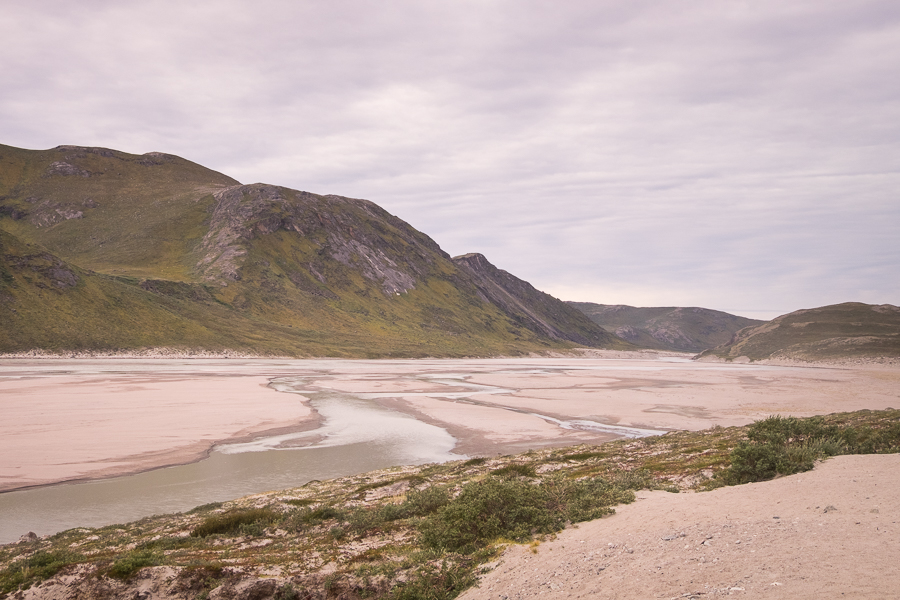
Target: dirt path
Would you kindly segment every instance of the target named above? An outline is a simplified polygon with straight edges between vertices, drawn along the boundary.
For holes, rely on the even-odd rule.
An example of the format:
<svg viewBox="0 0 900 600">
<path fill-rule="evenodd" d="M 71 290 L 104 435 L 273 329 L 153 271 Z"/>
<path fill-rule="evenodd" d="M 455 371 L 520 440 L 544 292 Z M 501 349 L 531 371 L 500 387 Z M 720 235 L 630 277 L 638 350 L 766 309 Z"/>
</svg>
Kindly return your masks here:
<svg viewBox="0 0 900 600">
<path fill-rule="evenodd" d="M 706 598 L 729 596 L 752 598 L 900 598 L 900 455 L 842 456 L 827 460 L 811 472 L 768 482 L 725 488 L 701 494 L 639 493 L 637 503 L 619 508 L 616 515 L 564 531 L 556 539 L 534 547 L 511 546 L 493 571 L 482 578 L 481 586 L 459 597 L 464 600 L 521 600 L 533 598 Z"/>
</svg>

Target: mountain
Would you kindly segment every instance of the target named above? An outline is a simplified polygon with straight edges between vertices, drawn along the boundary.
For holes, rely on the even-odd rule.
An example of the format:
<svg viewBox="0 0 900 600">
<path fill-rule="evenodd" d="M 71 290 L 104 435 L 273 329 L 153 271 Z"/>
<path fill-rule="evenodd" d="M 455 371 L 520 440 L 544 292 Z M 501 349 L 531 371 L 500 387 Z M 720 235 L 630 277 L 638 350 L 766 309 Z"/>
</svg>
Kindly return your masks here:
<svg viewBox="0 0 900 600">
<path fill-rule="evenodd" d="M 850 302 L 788 313 L 762 325 L 742 329 L 727 343 L 703 352 L 697 359 L 712 358 L 731 360 L 745 357 L 751 360 L 782 359 L 809 361 L 825 361 L 852 358 L 900 357 L 900 308 L 889 304 L 877 305 Z"/>
<path fill-rule="evenodd" d="M 471 275 L 482 299 L 499 307 L 508 317 L 521 326 L 537 334 L 561 341 L 569 340 L 586 346 L 629 349 L 629 345 L 616 336 L 597 326 L 581 312 L 567 303 L 536 289 L 532 285 L 493 265 L 482 254 L 471 253 L 453 258 L 453 262 Z"/>
<path fill-rule="evenodd" d="M 514 354 L 579 345 L 620 348 L 624 343 L 589 323 L 550 318 L 553 300 L 520 281 L 527 296 L 496 302 L 477 272 L 452 260 L 433 240 L 371 202 L 332 195 L 320 195 L 267 184 L 243 185 L 230 177 L 175 156 L 158 153 L 134 155 L 107 149 L 65 146 L 39 152 L 0 145 L 0 351 L 51 350 L 123 350 L 154 347 L 304 356 L 454 356 Z"/>
<path fill-rule="evenodd" d="M 569 302 L 569 304 L 585 314 L 595 323 L 636 346 L 664 350 L 696 353 L 728 342 L 737 331 L 745 327 L 761 324 L 766 322 L 729 314 L 724 312 L 701 308 L 666 307 L 644 308 L 621 305 L 607 305 L 584 302 Z"/>
</svg>

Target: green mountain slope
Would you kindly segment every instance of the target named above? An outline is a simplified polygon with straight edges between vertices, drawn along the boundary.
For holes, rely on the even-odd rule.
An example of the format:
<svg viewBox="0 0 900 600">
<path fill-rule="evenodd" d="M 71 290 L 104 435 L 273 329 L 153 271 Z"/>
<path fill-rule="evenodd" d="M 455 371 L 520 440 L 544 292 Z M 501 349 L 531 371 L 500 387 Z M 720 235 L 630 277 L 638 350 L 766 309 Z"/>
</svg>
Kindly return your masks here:
<svg viewBox="0 0 900 600">
<path fill-rule="evenodd" d="M 585 314 L 595 323 L 618 336 L 640 347 L 683 352 L 699 352 L 728 342 L 737 331 L 745 327 L 765 323 L 763 321 L 746 318 L 719 311 L 695 307 L 652 307 L 644 308 L 621 305 L 607 305 L 584 302 L 569 302 L 569 304 Z"/>
<path fill-rule="evenodd" d="M 744 357 L 754 360 L 777 359 L 789 359 L 809 361 L 824 361 L 848 358 L 900 357 L 900 308 L 892 305 L 872 305 L 850 302 L 788 313 L 762 325 L 741 329 L 729 343 L 703 352 L 698 358 L 717 357 L 729 360 Z"/>
<path fill-rule="evenodd" d="M 521 353 L 576 345 L 622 344 L 613 338 L 582 336 L 581 326 L 552 335 L 530 327 L 485 296 L 468 270 L 459 266 L 428 237 L 369 201 L 313 194 L 265 184 L 246 185 L 181 158 L 155 153 L 139 156 L 103 149 L 67 146 L 45 151 L 32 151 L 0 146 L 0 230 L 5 231 L 0 259 L 4 274 L 0 307 L 0 351 L 21 351 L 36 348 L 59 350 L 118 350 L 160 346 L 189 349 L 234 350 L 298 356 L 455 356 Z M 72 273 L 74 284 L 61 286 L 52 280 L 54 267 Z"/>
</svg>

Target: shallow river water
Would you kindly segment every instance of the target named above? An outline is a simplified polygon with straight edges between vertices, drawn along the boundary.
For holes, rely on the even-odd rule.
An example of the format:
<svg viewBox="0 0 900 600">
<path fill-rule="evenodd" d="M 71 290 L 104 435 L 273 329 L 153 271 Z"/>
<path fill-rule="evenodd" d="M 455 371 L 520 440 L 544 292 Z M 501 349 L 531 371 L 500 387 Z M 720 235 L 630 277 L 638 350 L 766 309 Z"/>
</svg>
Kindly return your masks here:
<svg viewBox="0 0 900 600">
<path fill-rule="evenodd" d="M 770 373 L 771 367 L 699 364 L 676 358 L 649 360 L 520 359 L 396 360 L 398 361 L 174 360 L 128 359 L 9 361 L 0 364 L 0 376 L 9 380 L 116 374 L 189 377 L 217 374 L 265 376 L 271 388 L 308 403 L 321 417 L 321 426 L 312 431 L 265 437 L 249 442 L 218 445 L 203 461 L 121 477 L 0 493 L 0 544 L 11 542 L 30 530 L 42 536 L 74 527 L 95 527 L 131 521 L 155 514 L 184 511 L 205 504 L 393 466 L 442 462 L 465 457 L 454 449 L 458 441 L 444 428 L 420 420 L 414 410 L 409 414 L 389 408 L 385 401 L 400 395 L 413 402 L 421 398 L 425 409 L 458 411 L 446 418 L 459 418 L 456 431 L 497 432 L 515 441 L 526 435 L 537 442 L 582 443 L 586 440 L 652 435 L 665 431 L 668 422 L 681 422 L 679 401 L 705 415 L 694 396 L 704 389 L 695 379 L 703 373 L 711 381 L 727 373 L 737 383 L 728 390 L 747 389 L 746 375 Z M 656 419 L 658 429 L 648 429 L 602 417 L 643 402 L 648 409 L 630 423 Z M 608 407 L 596 409 L 598 417 L 577 407 L 583 394 Z M 532 395 L 516 395 L 526 379 Z M 688 424 L 696 429 L 717 422 L 713 420 Z M 542 397 L 543 390 L 558 394 Z M 540 400 L 528 405 L 529 396 Z"/>
<path fill-rule="evenodd" d="M 194 463 L 155 470 L 139 474 L 91 482 L 59 485 L 0 494 L 0 543 L 9 543 L 30 530 L 40 535 L 82 526 L 93 527 L 135 520 L 150 515 L 184 511 L 205 503 L 228 500 L 255 493 L 299 486 L 312 480 L 322 480 L 399 465 L 439 462 L 461 458 L 451 452 L 456 442 L 446 431 L 403 414 L 383 408 L 371 401 L 337 393 L 309 393 L 310 403 L 324 418 L 323 427 L 312 432 L 265 438 L 253 442 L 218 446 L 207 459 Z M 303 437 L 322 438 L 312 445 L 301 448 L 273 449 L 288 438 L 301 441 Z"/>
</svg>

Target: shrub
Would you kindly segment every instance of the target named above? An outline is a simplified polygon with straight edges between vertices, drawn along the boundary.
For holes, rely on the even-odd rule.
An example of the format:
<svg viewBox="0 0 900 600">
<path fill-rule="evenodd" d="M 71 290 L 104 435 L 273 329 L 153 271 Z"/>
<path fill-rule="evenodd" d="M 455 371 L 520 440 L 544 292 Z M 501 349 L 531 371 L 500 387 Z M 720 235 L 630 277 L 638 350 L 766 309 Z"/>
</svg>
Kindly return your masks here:
<svg viewBox="0 0 900 600">
<path fill-rule="evenodd" d="M 450 495 L 446 488 L 438 486 L 432 486 L 421 490 L 413 490 L 408 493 L 405 502 L 401 505 L 407 518 L 409 517 L 424 516 L 432 514 L 450 502 Z"/>
<path fill-rule="evenodd" d="M 524 464 L 510 464 L 501 468 L 493 470 L 491 474 L 501 477 L 522 477 L 533 478 L 537 476 L 535 469 L 532 465 Z"/>
<path fill-rule="evenodd" d="M 272 524 L 278 519 L 278 514 L 269 509 L 263 508 L 237 510 L 208 517 L 202 523 L 192 530 L 191 537 L 203 537 L 216 534 L 260 535 L 265 526 Z"/>
<path fill-rule="evenodd" d="M 145 567 L 156 566 L 162 564 L 163 557 L 155 552 L 146 550 L 142 550 L 129 553 L 116 560 L 108 570 L 108 576 L 115 578 L 125 580 L 130 578 L 141 569 Z"/>
<path fill-rule="evenodd" d="M 20 588 L 27 589 L 33 584 L 53 576 L 67 566 L 78 562 L 83 558 L 78 554 L 67 550 L 45 551 L 34 552 L 30 557 L 12 564 L 0 572 L 0 594 L 9 593 Z"/>
<path fill-rule="evenodd" d="M 459 563 L 444 561 L 439 567 L 426 564 L 420 569 L 416 571 L 410 580 L 399 584 L 392 590 L 391 598 L 395 600 L 451 600 L 456 597 L 464 590 L 475 584 L 477 580 L 472 569 L 472 565 L 467 562 Z"/>
<path fill-rule="evenodd" d="M 560 517 L 550 512 L 547 494 L 541 487 L 518 480 L 509 480 L 490 476 L 483 480 L 466 484 L 459 495 L 426 520 L 421 527 L 422 541 L 425 546 L 439 550 L 452 550 L 467 553 L 489 541 L 501 537 L 519 540 L 524 539 L 534 532 L 548 532 L 560 529 Z"/>
<path fill-rule="evenodd" d="M 300 511 L 296 514 L 296 519 L 303 523 L 314 525 L 318 525 L 328 520 L 335 520 L 344 518 L 344 512 L 335 507 L 326 505 L 312 509 L 308 509 Z"/>
<path fill-rule="evenodd" d="M 754 423 L 748 429 L 748 441 L 741 442 L 731 451 L 731 465 L 720 474 L 720 479 L 726 484 L 733 485 L 765 480 L 781 475 L 788 475 L 812 469 L 816 461 L 827 457 L 845 454 L 858 454 L 900 451 L 900 423 L 892 423 L 883 428 L 875 429 L 868 426 L 838 425 L 828 424 L 822 416 L 803 419 L 792 417 L 772 416 Z"/>
</svg>

